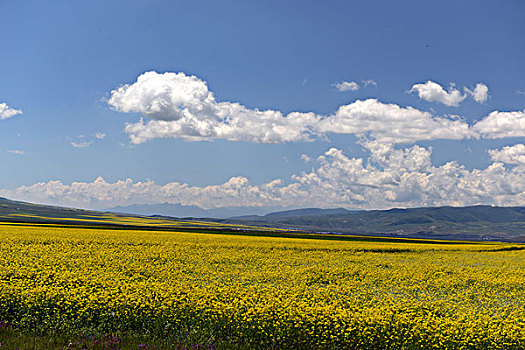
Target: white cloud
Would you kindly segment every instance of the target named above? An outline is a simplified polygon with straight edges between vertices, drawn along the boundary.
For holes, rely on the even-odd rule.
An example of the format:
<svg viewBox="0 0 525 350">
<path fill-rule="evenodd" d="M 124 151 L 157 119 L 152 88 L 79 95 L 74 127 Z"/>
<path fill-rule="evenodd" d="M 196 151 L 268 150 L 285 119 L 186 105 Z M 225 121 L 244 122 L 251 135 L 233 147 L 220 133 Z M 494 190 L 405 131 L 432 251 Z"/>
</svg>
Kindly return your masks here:
<svg viewBox="0 0 525 350">
<path fill-rule="evenodd" d="M 312 113 L 292 112 L 285 116 L 279 111 L 250 109 L 238 103 L 226 102 L 217 102 L 204 81 L 192 76 L 187 76 L 183 73 L 165 73 L 147 72 L 138 77 L 136 83 L 125 85 L 113 91 L 108 102 L 116 111 L 140 113 L 148 119 L 126 124 L 125 132 L 129 134 L 132 143 L 139 144 L 151 139 L 172 137 L 192 141 L 210 140 L 219 138 L 234 141 L 243 141 L 269 143 L 308 141 L 330 132 L 354 134 L 361 137 L 367 135 L 388 142 L 409 142 L 441 138 L 461 139 L 470 135 L 467 124 L 456 118 L 440 117 L 409 107 L 404 108 L 393 104 L 385 104 L 373 99 L 359 101 L 343 106 L 333 115 L 323 116 Z"/>
<path fill-rule="evenodd" d="M 361 81 L 365 87 L 370 86 L 377 86 L 377 85 L 376 81 L 375 81 L 371 79 L 365 79 L 361 80 Z"/>
<path fill-rule="evenodd" d="M 356 82 L 352 82 L 342 81 L 344 82 L 339 82 L 332 85 L 337 89 L 337 90 L 342 92 L 347 91 L 355 91 L 359 90 L 360 86 Z"/>
<path fill-rule="evenodd" d="M 316 129 L 323 133 L 330 132 L 336 133 L 353 134 L 362 137 L 369 134 L 374 138 L 384 142 L 402 143 L 445 138 L 446 139 L 462 139 L 470 136 L 471 132 L 467 123 L 457 118 L 434 117 L 431 113 L 421 111 L 411 107 L 404 108 L 394 104 L 388 104 L 382 103 L 375 99 L 370 99 L 363 101 L 358 100 L 346 106 L 341 106 L 335 114 L 319 121 Z"/>
<path fill-rule="evenodd" d="M 25 152 L 21 150 L 8 150 L 7 152 L 14 154 L 21 155 L 23 155 Z"/>
<path fill-rule="evenodd" d="M 94 137 L 97 139 L 104 139 L 106 136 L 106 134 L 99 132 L 95 134 L 94 133 Z"/>
<path fill-rule="evenodd" d="M 468 170 L 456 162 L 450 162 L 438 167 L 432 165 L 431 160 L 432 149 L 415 146 L 397 149 L 392 145 L 373 141 L 362 143 L 371 153 L 368 159 L 347 157 L 341 150 L 333 148 L 318 158 L 318 166 L 310 172 L 294 176 L 292 184 L 282 187 L 281 192 L 285 195 L 283 202 L 298 205 L 301 199 L 293 194 L 305 192 L 308 204 L 322 207 L 339 206 L 364 209 L 379 208 L 426 206 L 491 204 L 502 205 L 525 205 L 525 167 L 505 168 L 503 164 L 496 162 L 483 169 Z M 293 188 L 294 192 L 289 194 L 288 190 Z"/>
<path fill-rule="evenodd" d="M 312 113 L 305 113 L 293 112 L 284 117 L 280 112 L 269 110 L 265 111 L 251 110 L 239 104 L 221 103 L 218 115 L 213 119 L 208 118 L 202 119 L 192 115 L 174 121 L 156 120 L 150 120 L 145 123 L 142 119 L 138 122 L 126 124 L 125 130 L 130 136 L 132 143 L 139 144 L 151 139 L 168 137 L 179 138 L 189 141 L 202 141 L 216 139 L 224 139 L 232 141 L 244 141 L 262 143 L 275 143 L 305 141 L 311 141 L 312 127 L 318 117 Z"/>
<path fill-rule="evenodd" d="M 516 93 L 520 95 L 525 95 L 525 91 L 517 90 L 516 89 Z"/>
<path fill-rule="evenodd" d="M 430 102 L 438 102 L 444 104 L 448 106 L 452 106 L 456 107 L 467 97 L 464 95 L 451 84 L 447 92 L 441 85 L 432 81 L 428 80 L 425 84 L 417 84 L 413 85 L 409 92 L 410 93 L 416 92 L 420 98 Z"/>
<path fill-rule="evenodd" d="M 510 137 L 525 137 L 525 110 L 523 111 L 503 112 L 495 111 L 491 112 L 488 116 L 473 125 L 472 129 L 477 134 L 484 138 L 492 139 Z"/>
<path fill-rule="evenodd" d="M 151 120 L 145 122 L 141 118 L 140 122 L 126 124 L 125 130 L 130 136 L 132 143 L 138 144 L 154 138 L 174 137 L 192 141 L 209 140 L 219 138 L 234 141 L 245 141 L 265 143 L 275 143 L 295 141 L 306 141 L 311 139 L 311 127 L 318 118 L 315 114 L 294 112 L 284 116 L 280 111 L 250 109 L 238 103 L 226 102 L 217 102 L 204 81 L 192 76 L 187 76 L 183 73 L 165 73 L 147 72 L 138 77 L 137 82 L 112 91 L 108 103 L 116 110 L 122 112 L 138 112 Z"/>
<path fill-rule="evenodd" d="M 13 108 L 12 108 L 5 103 L 0 103 L 0 120 L 2 120 L 7 119 L 19 114 L 23 114 L 21 110 L 17 110 Z"/>
<path fill-rule="evenodd" d="M 61 205 L 89 208 L 103 208 L 125 203 L 160 203 L 164 202 L 179 203 L 186 205 L 198 205 L 204 208 L 210 208 L 218 206 L 241 206 L 248 203 L 255 203 L 259 197 L 259 188 L 249 185 L 247 179 L 243 177 L 233 177 L 224 184 L 201 187 L 196 187 L 175 182 L 169 183 L 163 186 L 156 184 L 152 181 L 134 182 L 130 179 L 120 180 L 113 183 L 107 182 L 100 177 L 91 183 L 77 182 L 67 185 L 59 181 L 50 181 L 46 183 L 39 183 L 29 186 L 23 186 L 13 190 L 0 190 L 0 194 L 13 198 L 28 200 L 41 203 L 51 203 Z M 268 189 L 277 184 L 270 183 L 260 187 Z"/>
<path fill-rule="evenodd" d="M 194 76 L 188 76 L 183 73 L 168 73 L 160 74 L 152 71 L 141 74 L 133 85 L 126 84 L 111 92 L 111 96 L 108 102 L 115 110 L 122 112 L 138 112 L 149 118 L 166 121 L 177 120 L 189 117 L 193 119 L 202 120 L 211 119 L 218 114 L 218 105 L 213 95 L 209 90 L 206 83 Z"/>
<path fill-rule="evenodd" d="M 475 87 L 473 91 L 472 91 L 466 87 L 464 87 L 465 92 L 471 96 L 475 101 L 479 103 L 483 103 L 487 100 L 488 96 L 488 86 L 482 83 L 478 83 Z"/>
<path fill-rule="evenodd" d="M 339 149 L 331 148 L 314 161 L 315 167 L 309 172 L 294 175 L 288 183 L 281 179 L 258 185 L 250 184 L 246 177 L 237 176 L 220 185 L 198 186 L 175 182 L 159 185 L 152 181 L 135 182 L 130 179 L 109 183 L 100 177 L 91 183 L 75 182 L 69 185 L 56 181 L 25 186 L 12 190 L 0 190 L 0 196 L 43 203 L 92 208 L 106 208 L 112 206 L 145 203 L 179 203 L 185 205 L 197 205 L 203 208 L 238 206 L 274 206 L 291 207 L 308 206 L 329 207 L 340 206 L 359 209 L 424 206 L 492 204 L 501 205 L 525 205 L 525 168 L 523 161 L 525 146 L 521 144 L 489 151 L 494 162 L 484 169 L 469 170 L 456 162 L 449 162 L 438 167 L 431 164 L 432 149 L 416 145 L 399 149 L 390 144 L 381 143 L 377 141 L 364 141 L 363 145 L 370 153 L 369 158 L 350 158 Z M 520 165 L 507 169 L 503 163 Z"/>
<path fill-rule="evenodd" d="M 472 97 L 477 103 L 485 103 L 488 97 L 488 86 L 482 83 L 477 83 L 474 89 L 472 90 L 466 87 L 463 87 L 465 94 L 462 94 L 459 90 L 455 88 L 454 84 L 451 84 L 447 92 L 439 83 L 428 80 L 425 84 L 415 84 L 409 91 L 410 94 L 416 92 L 420 98 L 430 102 L 438 102 L 450 106 L 457 107 L 468 96 Z"/>
<path fill-rule="evenodd" d="M 392 143 L 411 143 L 422 140 L 447 139 L 462 139 L 474 137 L 499 138 L 525 135 L 522 112 L 494 112 L 473 126 L 469 125 L 458 116 L 439 116 L 407 106 L 382 103 L 376 99 L 358 100 L 340 107 L 335 113 L 328 115 L 300 112 L 292 112 L 286 115 L 277 110 L 265 110 L 251 109 L 234 102 L 217 102 L 204 81 L 194 76 L 188 76 L 183 73 L 166 73 L 146 72 L 138 77 L 136 83 L 124 85 L 112 91 L 108 104 L 119 112 L 140 113 L 143 117 L 138 121 L 127 123 L 124 129 L 133 144 L 139 144 L 155 138 L 179 138 L 189 141 L 207 141 L 218 139 L 263 143 L 273 143 L 311 141 L 329 133 L 352 134 L 362 138 L 369 138 Z M 467 96 L 452 87 L 447 93 L 439 84 L 429 81 L 424 84 L 415 84 L 411 91 L 418 92 L 420 97 L 430 101 L 438 101 L 450 105 L 457 105 Z M 486 92 L 480 82 L 471 94 L 479 101 L 485 98 Z"/>
<path fill-rule="evenodd" d="M 503 148 L 499 150 L 495 149 L 488 151 L 492 160 L 496 162 L 500 162 L 508 164 L 514 164 L 525 165 L 525 144 L 515 144 L 517 145 L 503 147 Z"/>
</svg>

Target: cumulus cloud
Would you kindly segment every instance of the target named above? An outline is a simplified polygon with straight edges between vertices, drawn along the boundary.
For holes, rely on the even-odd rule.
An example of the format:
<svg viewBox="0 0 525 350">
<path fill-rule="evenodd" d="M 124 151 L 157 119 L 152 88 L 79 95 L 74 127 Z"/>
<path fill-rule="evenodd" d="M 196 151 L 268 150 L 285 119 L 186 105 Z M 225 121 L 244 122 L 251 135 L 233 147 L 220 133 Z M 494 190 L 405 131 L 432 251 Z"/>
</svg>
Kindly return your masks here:
<svg viewBox="0 0 525 350">
<path fill-rule="evenodd" d="M 193 76 L 188 76 L 183 73 L 164 73 L 148 72 L 141 75 L 134 84 L 122 86 L 112 91 L 108 104 L 116 110 L 122 112 L 138 112 L 150 120 L 127 124 L 125 130 L 130 136 L 132 143 L 138 144 L 154 138 L 174 137 L 192 141 L 209 140 L 219 138 L 234 141 L 245 141 L 267 143 L 273 143 L 311 140 L 311 127 L 319 117 L 312 113 L 293 112 L 285 116 L 280 111 L 250 109 L 238 103 L 228 102 L 217 102 L 212 92 L 209 91 L 205 82 Z"/>
<path fill-rule="evenodd" d="M 99 132 L 95 134 L 94 133 L 94 137 L 97 139 L 104 139 L 106 136 L 106 134 Z"/>
<path fill-rule="evenodd" d="M 40 183 L 29 186 L 23 186 L 13 190 L 0 190 L 0 194 L 11 198 L 15 198 L 42 203 L 51 203 L 61 205 L 89 208 L 104 208 L 120 204 L 133 203 L 160 203 L 164 202 L 179 203 L 186 205 L 198 205 L 204 208 L 210 208 L 220 206 L 241 206 L 258 200 L 260 189 L 270 189 L 275 185 L 271 183 L 257 187 L 249 185 L 247 179 L 243 177 L 233 177 L 224 184 L 200 187 L 174 182 L 162 186 L 156 184 L 152 181 L 134 182 L 130 179 L 120 180 L 113 183 L 106 182 L 101 176 L 91 183 L 79 182 L 74 182 L 70 185 L 64 184 L 60 181 L 52 181 Z"/>
<path fill-rule="evenodd" d="M 7 119 L 19 114 L 22 114 L 22 111 L 20 110 L 15 109 L 9 106 L 5 103 L 0 103 L 0 120 L 2 120 Z"/>
<path fill-rule="evenodd" d="M 203 208 L 246 206 L 274 206 L 291 207 L 310 206 L 329 207 L 340 206 L 359 209 L 424 206 L 492 204 L 501 205 L 525 205 L 525 167 L 523 161 L 525 146 L 521 144 L 489 151 L 494 162 L 485 168 L 469 170 L 454 161 L 435 167 L 431 162 L 432 149 L 416 145 L 397 149 L 393 144 L 383 143 L 374 140 L 361 142 L 370 155 L 366 158 L 347 157 L 341 149 L 332 148 L 311 162 L 315 165 L 311 171 L 293 175 L 289 181 L 278 179 L 259 185 L 250 184 L 247 178 L 240 176 L 234 177 L 222 184 L 206 186 L 192 186 L 188 184 L 175 182 L 159 185 L 151 181 L 135 182 L 130 179 L 110 183 L 101 178 L 89 183 L 75 182 L 69 185 L 56 181 L 25 186 L 12 190 L 0 190 L 0 196 L 45 203 L 90 208 L 106 208 L 112 206 L 145 203 L 179 203 L 185 205 L 197 205 Z M 519 165 L 507 168 L 504 163 Z"/>
<path fill-rule="evenodd" d="M 298 175 L 293 179 L 309 191 L 308 200 L 320 206 L 330 206 L 330 202 L 343 206 L 366 209 L 377 208 L 452 205 L 495 204 L 500 205 L 525 205 L 525 167 L 506 168 L 501 162 L 495 162 L 483 169 L 469 170 L 456 162 L 450 162 L 437 167 L 431 164 L 432 149 L 415 145 L 411 147 L 397 149 L 393 145 L 371 141 L 362 144 L 371 153 L 368 159 L 347 157 L 341 150 L 333 148 L 318 159 L 319 166 L 311 172 Z"/>
<path fill-rule="evenodd" d="M 452 85 L 452 83 L 447 92 L 440 84 L 429 80 L 423 84 L 414 84 L 408 93 L 417 93 L 420 98 L 427 101 L 432 102 L 438 102 L 444 104 L 448 106 L 452 106 L 456 107 L 468 96 L 463 94 Z"/>
<path fill-rule="evenodd" d="M 515 144 L 517 145 L 503 147 L 503 148 L 499 150 L 498 149 L 488 150 L 489 154 L 492 160 L 496 162 L 500 162 L 508 164 L 514 164 L 525 165 L 525 144 Z"/>
<path fill-rule="evenodd" d="M 111 92 L 111 96 L 108 102 L 115 110 L 122 112 L 138 112 L 149 118 L 166 121 L 177 120 L 189 117 L 196 119 L 210 119 L 218 113 L 218 105 L 213 95 L 209 90 L 206 83 L 194 76 L 188 76 L 183 73 L 168 73 L 160 74 L 152 71 L 141 74 L 133 85 L 126 84 Z"/>
<path fill-rule="evenodd" d="M 250 109 L 238 103 L 228 102 L 217 102 L 204 81 L 192 76 L 188 76 L 183 73 L 165 73 L 147 72 L 138 77 L 136 83 L 124 85 L 112 92 L 108 103 L 114 109 L 121 112 L 133 112 L 142 114 L 144 118 L 126 125 L 125 132 L 129 134 L 132 143 L 139 144 L 151 139 L 172 137 L 192 141 L 219 139 L 267 143 L 310 141 L 329 132 L 354 134 L 360 136 L 370 136 L 387 142 L 409 142 L 439 138 L 459 139 L 470 135 L 467 124 L 458 118 L 440 117 L 409 107 L 404 108 L 394 104 L 384 104 L 375 99 L 362 101 L 358 100 L 348 105 L 342 106 L 333 115 L 323 116 L 312 113 L 294 112 L 284 115 L 279 111 Z"/>
<path fill-rule="evenodd" d="M 474 132 L 484 138 L 492 139 L 510 137 L 525 137 L 525 110 L 523 111 L 504 112 L 494 111 L 492 112 L 486 117 L 474 124 L 472 128 Z"/>
<path fill-rule="evenodd" d="M 352 134 L 362 138 L 371 138 L 382 142 L 399 143 L 411 143 L 422 140 L 447 139 L 462 139 L 474 137 L 499 138 L 525 135 L 522 112 L 494 112 L 472 126 L 457 116 L 438 116 L 409 106 L 405 107 L 381 102 L 376 99 L 358 100 L 342 106 L 334 113 L 329 115 L 301 112 L 292 112 L 285 115 L 281 111 L 252 109 L 235 102 L 218 102 L 205 82 L 194 76 L 189 76 L 183 73 L 168 73 L 146 72 L 138 77 L 135 83 L 124 85 L 112 91 L 108 102 L 111 108 L 120 112 L 141 114 L 142 118 L 138 121 L 127 123 L 124 129 L 133 144 L 139 144 L 156 138 L 179 138 L 188 141 L 207 141 L 218 139 L 263 143 L 275 143 L 309 141 L 325 136 L 329 133 Z M 429 81 L 424 84 L 416 84 L 410 91 L 418 93 L 421 98 L 431 101 L 437 101 L 450 105 L 457 105 L 467 97 L 453 87 L 447 92 L 439 84 Z M 486 99 L 486 85 L 479 83 L 471 94 L 478 102 Z"/>
<path fill-rule="evenodd" d="M 477 83 L 474 89 L 475 90 L 471 90 L 466 87 L 464 87 L 465 92 L 472 97 L 475 101 L 479 103 L 483 103 L 487 100 L 488 96 L 488 86 L 482 83 Z"/>
<path fill-rule="evenodd" d="M 402 143 L 414 142 L 418 140 L 447 139 L 462 139 L 470 136 L 471 132 L 467 123 L 458 118 L 434 117 L 431 113 L 421 111 L 411 107 L 404 108 L 394 104 L 386 104 L 374 99 L 370 99 L 363 101 L 358 100 L 349 105 L 341 106 L 335 114 L 319 121 L 317 125 L 318 130 L 323 133 L 331 132 L 335 133 L 354 134 L 361 137 L 368 135 L 383 142 Z"/>
<path fill-rule="evenodd" d="M 337 89 L 337 90 L 342 92 L 349 91 L 356 91 L 360 89 L 360 85 L 355 82 L 351 82 L 343 81 L 344 82 L 339 82 L 332 85 Z"/>
</svg>

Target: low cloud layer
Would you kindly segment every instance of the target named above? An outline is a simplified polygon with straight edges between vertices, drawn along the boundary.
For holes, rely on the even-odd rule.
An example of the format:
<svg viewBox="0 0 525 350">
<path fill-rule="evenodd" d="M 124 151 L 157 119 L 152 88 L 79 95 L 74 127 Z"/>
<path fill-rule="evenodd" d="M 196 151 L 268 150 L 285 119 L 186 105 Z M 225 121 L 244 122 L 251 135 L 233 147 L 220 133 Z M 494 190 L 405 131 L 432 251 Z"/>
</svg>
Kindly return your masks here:
<svg viewBox="0 0 525 350">
<path fill-rule="evenodd" d="M 15 116 L 23 113 L 21 112 L 23 111 L 15 109 L 9 106 L 5 103 L 0 103 L 0 120 L 4 120 Z"/>
<path fill-rule="evenodd" d="M 488 151 L 494 162 L 485 168 L 469 170 L 457 162 L 449 162 L 440 166 L 432 166 L 431 157 L 432 149 L 416 145 L 404 148 L 396 148 L 393 144 L 374 141 L 361 142 L 370 155 L 366 158 L 350 158 L 340 149 L 332 148 L 314 160 L 306 159 L 314 165 L 311 171 L 295 175 L 288 180 L 279 179 L 260 185 L 251 184 L 247 178 L 241 176 L 233 177 L 225 183 L 216 185 L 198 186 L 175 182 L 160 186 L 152 181 L 135 182 L 130 179 L 109 183 L 100 177 L 91 183 L 76 182 L 69 185 L 56 181 L 25 186 L 12 190 L 0 190 L 0 196 L 43 203 L 99 209 L 120 205 L 167 202 L 188 205 L 197 205 L 203 208 L 247 206 L 267 206 L 300 207 L 308 206 L 327 207 L 339 206 L 357 209 L 368 209 L 423 206 L 492 204 L 501 205 L 525 205 L 525 145 L 521 144 Z"/>
<path fill-rule="evenodd" d="M 358 100 L 350 104 L 341 106 L 334 114 L 325 116 L 313 113 L 293 112 L 286 115 L 276 110 L 265 110 L 251 109 L 234 102 L 218 102 L 205 82 L 194 76 L 189 76 L 183 73 L 168 73 L 146 72 L 138 77 L 136 83 L 124 85 L 112 91 L 108 103 L 114 110 L 126 113 L 139 113 L 144 117 L 137 122 L 128 123 L 124 131 L 129 134 L 132 143 L 139 144 L 156 138 L 179 138 L 189 141 L 203 141 L 217 139 L 263 143 L 273 143 L 311 141 L 330 133 L 352 134 L 361 137 L 372 138 L 382 142 L 401 143 L 410 143 L 422 140 L 445 139 L 461 139 L 475 137 L 507 137 L 524 131 L 509 130 L 505 128 L 498 128 L 498 118 L 509 118 L 503 113 L 493 112 L 486 118 L 497 122 L 481 121 L 482 126 L 475 125 L 471 126 L 458 116 L 436 116 L 429 112 L 422 111 L 415 108 L 383 103 L 376 99 Z M 416 92 L 423 98 L 451 105 L 458 105 L 467 96 L 453 88 L 446 92 L 439 84 L 429 81 L 424 84 L 415 84 L 411 91 Z M 484 84 L 478 84 L 474 90 L 469 92 L 477 101 L 485 100 L 487 91 L 483 89 Z M 489 123 L 493 124 L 489 132 L 484 132 Z"/>
</svg>

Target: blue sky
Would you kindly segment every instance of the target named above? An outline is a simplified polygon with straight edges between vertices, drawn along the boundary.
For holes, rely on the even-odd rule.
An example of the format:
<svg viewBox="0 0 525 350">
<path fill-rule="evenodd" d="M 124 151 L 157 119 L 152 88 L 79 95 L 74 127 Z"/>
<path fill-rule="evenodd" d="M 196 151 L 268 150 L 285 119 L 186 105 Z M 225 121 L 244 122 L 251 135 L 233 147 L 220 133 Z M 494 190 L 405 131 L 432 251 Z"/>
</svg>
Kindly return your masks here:
<svg viewBox="0 0 525 350">
<path fill-rule="evenodd" d="M 296 207 L 307 206 L 370 208 L 448 204 L 457 205 L 476 204 L 525 205 L 525 159 L 521 146 L 525 140 L 525 40 L 525 4 L 521 1 L 444 1 L 440 2 L 344 1 L 109 1 L 23 1 L 1 2 L 0 109 L 22 112 L 0 120 L 0 195 L 39 202 L 95 208 L 136 203 L 178 203 L 212 207 L 244 205 Z M 148 110 L 155 101 L 148 94 L 166 84 L 177 90 L 192 76 L 207 87 L 214 100 L 210 108 L 238 101 L 246 110 L 234 117 L 246 124 L 221 136 L 224 112 L 195 114 L 195 120 L 214 122 L 213 130 L 189 129 L 174 133 L 164 129 L 182 125 L 173 110 L 202 107 L 203 100 L 189 101 L 200 105 L 167 105 L 157 113 Z M 427 117 L 429 132 L 437 127 L 430 120 L 450 121 L 458 120 L 473 130 L 450 134 L 443 131 L 431 137 L 410 135 L 407 125 Z M 421 113 L 398 125 L 392 120 L 393 104 L 406 113 L 409 106 Z M 295 123 L 289 122 L 291 112 L 312 113 L 315 120 Z M 150 71 L 157 72 L 146 91 L 133 84 Z M 381 126 L 406 129 L 408 141 L 379 130 Z M 256 112 L 265 110 L 283 114 L 262 125 Z M 496 115 L 487 129 L 473 127 L 494 111 L 515 113 Z M 420 147 L 423 155 L 416 168 L 399 163 L 399 159 L 411 160 Z M 274 124 L 282 123 L 279 135 L 266 140 L 252 132 L 275 132 Z M 336 83 L 357 83 L 359 90 L 338 91 Z M 455 175 L 443 175 L 446 162 L 456 162 Z M 115 90 L 127 83 L 131 96 L 115 96 Z M 483 84 L 489 91 L 474 99 L 475 84 Z M 361 108 L 373 111 L 365 115 L 355 101 L 377 101 Z M 355 106 L 348 114 L 337 115 L 340 106 Z M 501 164 L 505 173 L 493 175 L 493 164 Z M 363 169 L 350 166 L 352 159 L 362 159 Z M 151 134 L 155 135 L 134 142 L 129 136 Z M 138 124 L 136 133 L 125 131 L 126 124 Z M 375 118 L 378 124 L 363 128 L 367 118 Z M 290 135 L 303 126 L 305 132 L 293 139 Z M 166 186 L 175 183 L 181 187 L 168 191 Z M 177 80 L 166 72 L 184 74 Z M 510 124 L 504 131 L 490 127 Z M 341 160 L 334 152 L 327 154 L 332 148 L 341 152 Z M 369 143 L 381 142 L 383 151 Z M 242 181 L 224 186 L 233 178 Z M 199 133 L 198 142 L 188 137 Z M 362 188 L 376 188 L 373 193 Z"/>
</svg>

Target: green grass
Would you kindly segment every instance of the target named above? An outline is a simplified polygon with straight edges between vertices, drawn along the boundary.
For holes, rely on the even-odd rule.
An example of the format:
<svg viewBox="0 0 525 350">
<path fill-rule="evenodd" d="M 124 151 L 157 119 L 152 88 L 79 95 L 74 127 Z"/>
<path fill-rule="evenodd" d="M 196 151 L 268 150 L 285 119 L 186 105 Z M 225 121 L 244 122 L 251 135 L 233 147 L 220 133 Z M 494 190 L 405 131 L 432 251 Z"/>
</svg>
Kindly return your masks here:
<svg viewBox="0 0 525 350">
<path fill-rule="evenodd" d="M 133 349 L 148 350 L 153 350 L 172 349 L 181 350 L 185 349 L 192 350 L 208 350 L 217 349 L 215 345 L 199 344 L 188 344 L 173 342 L 164 339 L 160 339 L 156 341 L 142 341 L 137 337 L 129 336 L 119 337 L 110 335 L 108 336 L 99 336 L 69 337 L 49 335 L 31 334 L 14 330 L 9 328 L 2 328 L 0 331 L 0 349 L 35 350 L 70 350 L 91 349 L 95 350 L 102 349 L 108 350 L 110 349 L 129 350 Z M 218 349 L 230 349 L 230 346 L 225 344 Z"/>
</svg>

